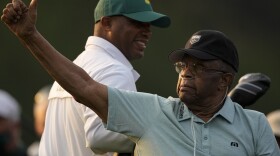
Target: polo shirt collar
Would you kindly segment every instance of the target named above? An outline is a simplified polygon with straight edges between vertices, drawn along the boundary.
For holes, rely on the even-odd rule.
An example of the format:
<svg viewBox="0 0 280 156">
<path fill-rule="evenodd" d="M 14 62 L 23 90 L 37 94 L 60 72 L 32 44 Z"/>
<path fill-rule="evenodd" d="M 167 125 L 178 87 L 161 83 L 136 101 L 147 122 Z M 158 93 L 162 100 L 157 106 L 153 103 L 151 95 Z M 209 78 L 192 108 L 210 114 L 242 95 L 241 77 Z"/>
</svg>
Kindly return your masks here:
<svg viewBox="0 0 280 156">
<path fill-rule="evenodd" d="M 104 51 L 123 64 L 129 68 L 133 73 L 135 81 L 140 77 L 139 73 L 133 69 L 133 66 L 131 64 L 119 49 L 113 45 L 113 44 L 106 40 L 100 37 L 94 36 L 89 36 L 85 46 L 85 49 L 90 49 L 94 47 L 95 46 L 97 46 L 103 49 L 104 49 Z"/>
<path fill-rule="evenodd" d="M 234 119 L 235 110 L 234 105 L 234 104 L 230 98 L 231 97 L 227 97 L 225 101 L 224 106 L 213 116 L 215 117 L 219 115 L 226 119 L 228 122 L 232 123 Z"/>
<path fill-rule="evenodd" d="M 180 102 L 179 105 L 179 110 L 178 110 L 179 112 L 177 114 L 177 120 L 180 121 L 186 120 L 191 118 L 192 114 L 191 112 L 183 102 Z"/>
<path fill-rule="evenodd" d="M 219 115 L 220 116 L 227 120 L 228 122 L 232 123 L 234 118 L 235 109 L 234 108 L 234 104 L 230 98 L 228 97 L 227 97 L 223 107 L 208 121 L 210 121 L 214 118 Z M 179 111 L 177 115 L 177 120 L 179 121 L 191 119 L 192 115 L 193 115 L 192 113 L 183 102 L 180 102 L 179 105 Z M 194 118 L 194 121 L 199 122 L 203 121 L 198 119 L 199 118 Z"/>
</svg>

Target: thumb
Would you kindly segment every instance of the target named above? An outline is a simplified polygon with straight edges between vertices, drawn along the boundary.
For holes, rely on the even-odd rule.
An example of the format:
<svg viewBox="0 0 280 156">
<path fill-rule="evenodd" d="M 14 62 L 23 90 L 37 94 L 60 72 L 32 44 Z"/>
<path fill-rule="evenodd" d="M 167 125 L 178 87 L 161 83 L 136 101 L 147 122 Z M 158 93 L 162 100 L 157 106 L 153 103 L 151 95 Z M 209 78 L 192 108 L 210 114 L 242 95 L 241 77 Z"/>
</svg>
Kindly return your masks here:
<svg viewBox="0 0 280 156">
<path fill-rule="evenodd" d="M 38 0 L 32 0 L 29 5 L 29 14 L 31 19 L 35 21 L 33 22 L 36 23 L 37 16 L 37 12 Z"/>
<path fill-rule="evenodd" d="M 37 10 L 38 0 L 33 0 L 30 2 L 29 9 L 31 12 L 37 12 Z"/>
</svg>

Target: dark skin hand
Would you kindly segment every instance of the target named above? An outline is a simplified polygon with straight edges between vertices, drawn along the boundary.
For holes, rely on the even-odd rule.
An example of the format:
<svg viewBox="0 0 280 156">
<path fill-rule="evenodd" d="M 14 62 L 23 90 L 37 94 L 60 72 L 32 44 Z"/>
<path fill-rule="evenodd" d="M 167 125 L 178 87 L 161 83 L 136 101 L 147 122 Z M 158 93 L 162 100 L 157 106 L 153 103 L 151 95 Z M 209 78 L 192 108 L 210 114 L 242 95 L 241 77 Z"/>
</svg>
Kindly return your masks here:
<svg viewBox="0 0 280 156">
<path fill-rule="evenodd" d="M 59 53 L 36 29 L 37 10 L 38 0 L 32 0 L 28 7 L 20 0 L 13 0 L 12 3 L 7 4 L 3 11 L 3 15 L 1 16 L 1 20 L 5 23 L 12 33 L 14 33 L 24 46 L 29 49 L 31 53 L 52 77 L 79 102 L 90 108 L 99 115 L 103 122 L 107 122 L 108 108 L 108 98 L 107 87 L 91 79 L 91 77 L 81 68 L 74 64 L 68 59 Z"/>
</svg>

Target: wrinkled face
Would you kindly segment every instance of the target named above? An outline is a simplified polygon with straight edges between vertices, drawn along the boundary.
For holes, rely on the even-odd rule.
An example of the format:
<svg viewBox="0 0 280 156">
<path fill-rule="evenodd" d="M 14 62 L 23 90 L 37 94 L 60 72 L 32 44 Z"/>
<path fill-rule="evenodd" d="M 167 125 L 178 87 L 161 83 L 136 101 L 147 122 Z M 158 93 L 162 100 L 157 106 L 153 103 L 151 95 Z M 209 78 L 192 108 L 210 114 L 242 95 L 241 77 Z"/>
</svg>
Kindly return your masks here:
<svg viewBox="0 0 280 156">
<path fill-rule="evenodd" d="M 128 60 L 132 60 L 142 58 L 144 55 L 144 51 L 151 36 L 150 24 L 136 21 L 123 16 L 112 16 L 111 19 L 111 25 L 109 33 L 110 42 L 116 46 L 125 56 Z"/>
<path fill-rule="evenodd" d="M 206 101 L 216 97 L 219 94 L 218 89 L 219 84 L 220 86 L 221 79 L 223 72 L 219 70 L 220 66 L 217 60 L 205 61 L 199 60 L 192 57 L 185 57 L 182 61 L 187 67 L 180 71 L 177 86 L 177 93 L 179 97 L 184 103 L 192 105 L 192 104 L 203 103 Z"/>
</svg>

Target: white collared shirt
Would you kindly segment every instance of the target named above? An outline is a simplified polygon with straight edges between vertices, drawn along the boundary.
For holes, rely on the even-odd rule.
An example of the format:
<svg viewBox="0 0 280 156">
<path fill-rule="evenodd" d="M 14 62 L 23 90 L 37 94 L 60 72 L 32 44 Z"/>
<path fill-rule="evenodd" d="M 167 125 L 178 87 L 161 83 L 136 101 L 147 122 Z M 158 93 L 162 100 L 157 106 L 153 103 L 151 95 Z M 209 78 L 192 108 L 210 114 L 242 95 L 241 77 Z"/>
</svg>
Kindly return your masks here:
<svg viewBox="0 0 280 156">
<path fill-rule="evenodd" d="M 49 94 L 49 104 L 46 117 L 45 129 L 41 140 L 39 152 L 40 152 L 40 156 L 90 156 L 88 155 L 98 156 L 98 154 L 93 154 L 92 149 L 95 153 L 99 153 L 103 156 L 110 156 L 114 153 L 105 153 L 102 149 L 107 148 L 114 151 L 119 149 L 121 153 L 129 149 L 133 149 L 134 144 L 128 140 L 126 136 L 106 130 L 105 129 L 100 118 L 91 110 L 83 105 L 76 102 L 73 97 L 55 82 Z M 139 78 L 139 74 L 135 71 L 130 63 L 120 51 L 113 45 L 109 42 L 101 38 L 94 36 L 90 36 L 87 41 L 84 52 L 79 55 L 74 61 L 74 63 L 81 67 L 95 80 L 106 85 L 113 87 L 127 90 L 136 91 L 135 81 Z"/>
</svg>

